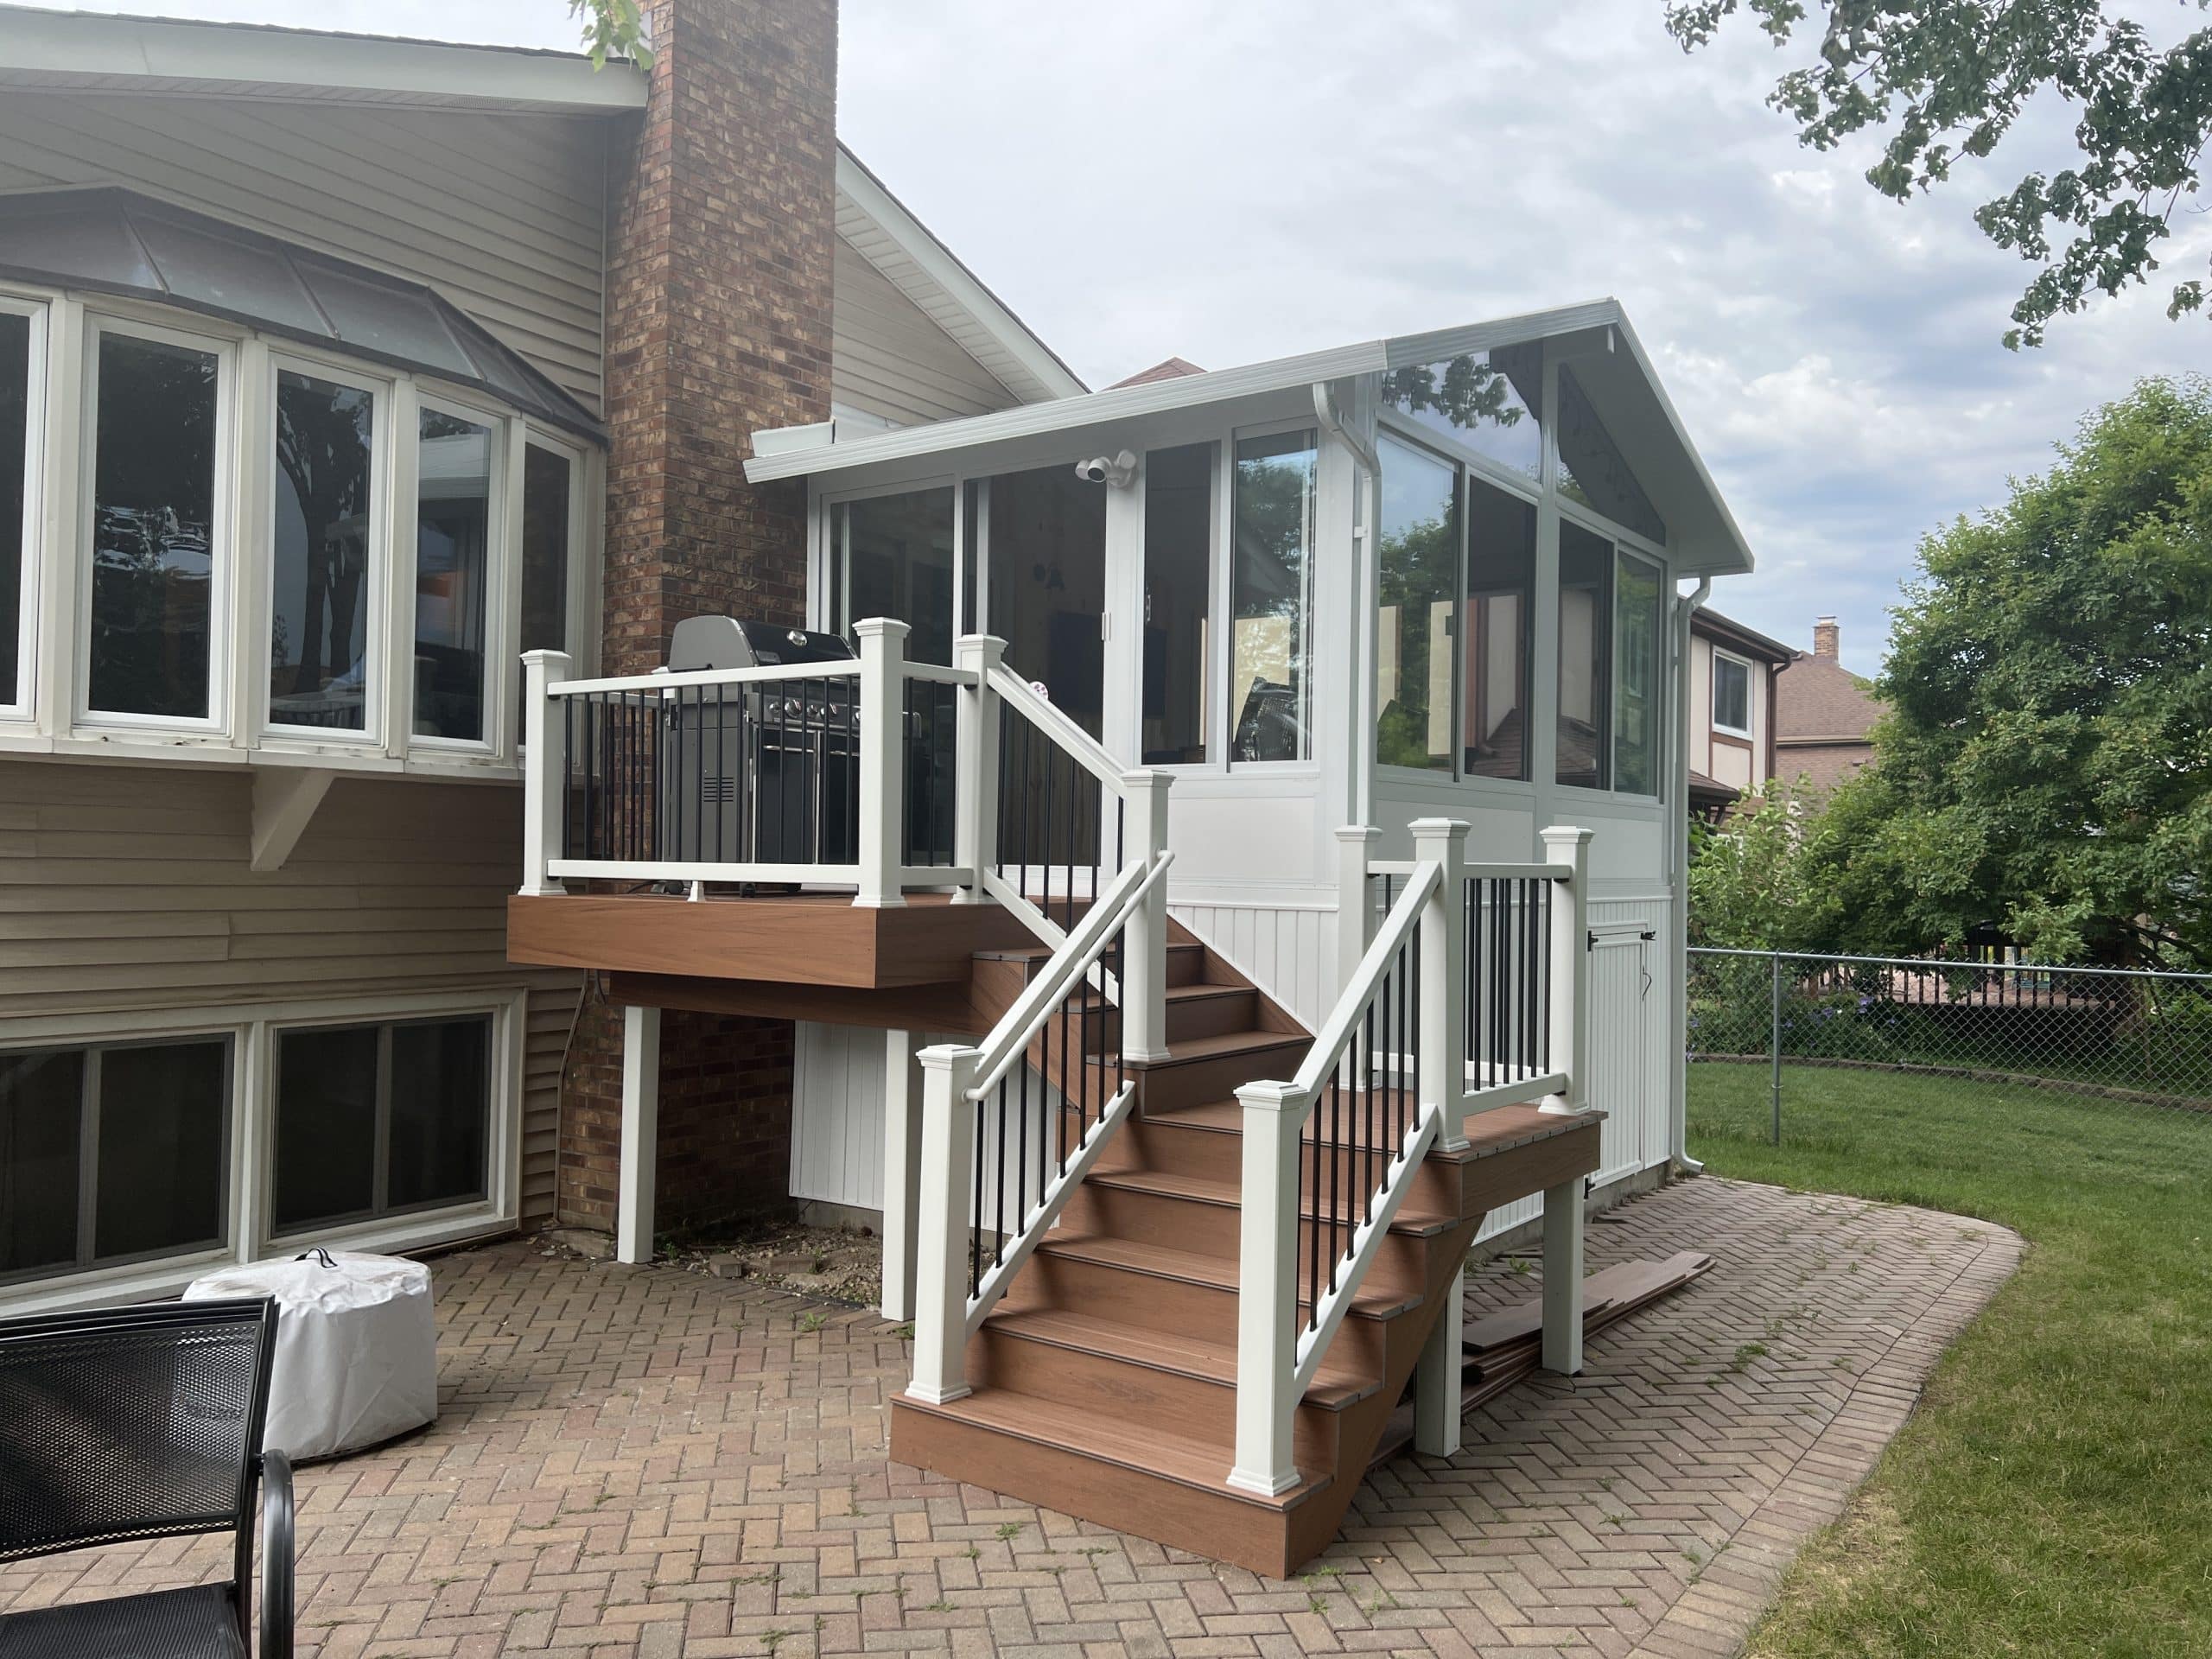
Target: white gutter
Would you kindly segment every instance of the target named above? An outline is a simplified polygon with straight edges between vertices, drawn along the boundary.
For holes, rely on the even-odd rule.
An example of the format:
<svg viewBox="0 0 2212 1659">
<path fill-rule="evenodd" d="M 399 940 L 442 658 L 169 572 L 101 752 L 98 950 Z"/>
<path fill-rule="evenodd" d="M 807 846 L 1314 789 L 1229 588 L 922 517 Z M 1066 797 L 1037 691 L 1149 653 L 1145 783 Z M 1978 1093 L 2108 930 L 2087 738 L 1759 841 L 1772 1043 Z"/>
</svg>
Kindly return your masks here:
<svg viewBox="0 0 2212 1659">
<path fill-rule="evenodd" d="M 1689 594 L 1675 595 L 1674 625 L 1675 710 L 1672 723 L 1674 754 L 1671 772 L 1677 789 L 1671 810 L 1663 815 L 1667 833 L 1668 884 L 1672 900 L 1669 940 L 1675 966 L 1675 994 L 1670 1000 L 1669 1145 L 1673 1161 L 1691 1174 L 1702 1173 L 1703 1166 L 1687 1153 L 1687 980 L 1688 804 L 1688 685 L 1693 616 L 1709 597 L 1713 578 L 1707 575 Z"/>
</svg>

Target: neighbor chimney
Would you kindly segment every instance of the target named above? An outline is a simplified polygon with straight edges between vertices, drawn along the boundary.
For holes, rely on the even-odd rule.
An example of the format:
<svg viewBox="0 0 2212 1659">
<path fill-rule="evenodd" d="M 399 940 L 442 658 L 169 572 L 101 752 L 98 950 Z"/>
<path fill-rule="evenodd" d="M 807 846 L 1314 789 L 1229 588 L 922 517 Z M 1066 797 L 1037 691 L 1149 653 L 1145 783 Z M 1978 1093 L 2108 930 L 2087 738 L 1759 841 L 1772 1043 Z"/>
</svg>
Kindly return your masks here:
<svg viewBox="0 0 2212 1659">
<path fill-rule="evenodd" d="M 1818 660 L 1834 662 L 1840 658 L 1840 632 L 1836 617 L 1832 614 L 1817 617 L 1814 631 L 1814 658 Z"/>
</svg>

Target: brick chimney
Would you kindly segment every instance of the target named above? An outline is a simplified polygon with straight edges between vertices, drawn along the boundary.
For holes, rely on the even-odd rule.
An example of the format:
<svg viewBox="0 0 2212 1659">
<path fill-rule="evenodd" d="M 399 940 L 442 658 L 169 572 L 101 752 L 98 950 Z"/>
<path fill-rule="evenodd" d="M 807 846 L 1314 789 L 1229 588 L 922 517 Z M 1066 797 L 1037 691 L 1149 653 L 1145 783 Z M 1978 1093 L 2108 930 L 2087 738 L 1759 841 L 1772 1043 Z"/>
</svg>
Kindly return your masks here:
<svg viewBox="0 0 2212 1659">
<path fill-rule="evenodd" d="M 1817 618 L 1815 625 L 1813 656 L 1816 660 L 1835 662 L 1840 658 L 1840 631 L 1836 616 L 1822 615 Z"/>
<path fill-rule="evenodd" d="M 601 659 L 607 673 L 644 672 L 663 660 L 675 622 L 703 611 L 803 622 L 806 585 L 804 483 L 750 486 L 741 471 L 754 429 L 822 421 L 830 416 L 836 190 L 836 0 L 646 0 L 644 10 L 655 57 L 643 121 L 609 156 L 607 324 L 608 472 Z M 788 1023 L 669 1011 L 664 1019 L 658 1222 L 663 1228 L 708 1222 L 784 1201 L 787 1190 L 793 1037 Z M 558 1211 L 571 1224 L 613 1226 L 620 1128 L 621 1014 L 594 994 L 581 1020 L 563 1090 Z"/>
</svg>

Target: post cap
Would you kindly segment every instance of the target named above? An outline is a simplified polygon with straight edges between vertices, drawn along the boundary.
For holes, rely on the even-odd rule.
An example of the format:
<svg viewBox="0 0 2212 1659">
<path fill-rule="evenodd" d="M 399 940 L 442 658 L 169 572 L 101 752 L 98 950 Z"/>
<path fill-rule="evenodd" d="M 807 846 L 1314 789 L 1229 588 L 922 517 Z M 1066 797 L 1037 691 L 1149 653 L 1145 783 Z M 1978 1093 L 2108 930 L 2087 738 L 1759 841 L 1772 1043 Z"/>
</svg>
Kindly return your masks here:
<svg viewBox="0 0 2212 1659">
<path fill-rule="evenodd" d="M 1343 825 L 1333 831 L 1338 842 L 1349 844 L 1357 842 L 1366 843 L 1379 840 L 1381 832 L 1376 827 L 1359 825 Z"/>
<path fill-rule="evenodd" d="M 1280 1113 L 1288 1113 L 1302 1109 L 1306 1103 L 1304 1094 L 1293 1084 L 1281 1081 L 1263 1080 L 1249 1083 L 1235 1090 L 1236 1096 L 1243 1106 Z"/>
<path fill-rule="evenodd" d="M 525 666 L 544 665 L 548 667 L 572 665 L 574 660 L 570 653 L 562 650 L 549 648 L 536 648 L 521 652 L 521 659 Z"/>
<path fill-rule="evenodd" d="M 1552 825 L 1540 831 L 1541 839 L 1549 847 L 1574 847 L 1588 845 L 1593 838 L 1594 831 L 1586 828 L 1562 825 Z"/>
<path fill-rule="evenodd" d="M 982 1058 L 982 1051 L 967 1046 L 954 1044 L 940 1044 L 922 1048 L 914 1055 L 917 1062 L 928 1070 L 951 1071 L 964 1059 L 971 1071 Z"/>
<path fill-rule="evenodd" d="M 911 625 L 902 620 L 880 616 L 863 619 L 854 624 L 854 632 L 862 637 L 884 636 L 903 639 L 912 632 Z"/>
<path fill-rule="evenodd" d="M 1471 824 L 1466 821 L 1446 818 L 1422 818 L 1412 822 L 1408 827 L 1411 835 L 1417 840 L 1440 836 L 1453 840 L 1463 840 L 1471 833 Z"/>
</svg>

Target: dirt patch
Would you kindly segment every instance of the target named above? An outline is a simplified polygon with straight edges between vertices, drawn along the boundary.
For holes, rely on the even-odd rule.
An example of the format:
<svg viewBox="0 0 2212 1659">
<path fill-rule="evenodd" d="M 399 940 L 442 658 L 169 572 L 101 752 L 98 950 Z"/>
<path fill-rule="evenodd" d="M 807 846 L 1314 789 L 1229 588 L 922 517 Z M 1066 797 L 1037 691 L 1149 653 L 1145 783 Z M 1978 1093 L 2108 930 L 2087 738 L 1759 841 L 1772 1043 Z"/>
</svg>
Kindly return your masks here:
<svg viewBox="0 0 2212 1659">
<path fill-rule="evenodd" d="M 872 1230 L 809 1226 L 785 1221 L 710 1236 L 663 1241 L 657 1261 L 662 1265 L 725 1279 L 750 1281 L 771 1287 L 865 1306 L 880 1302 L 880 1239 Z M 538 1236 L 540 1253 L 604 1262 L 612 1255 L 613 1240 L 604 1234 L 564 1228 Z"/>
</svg>

